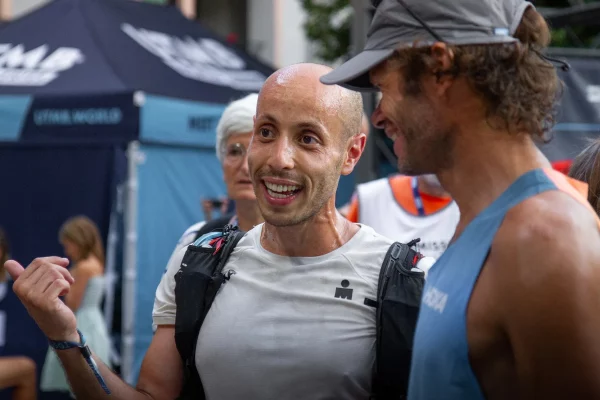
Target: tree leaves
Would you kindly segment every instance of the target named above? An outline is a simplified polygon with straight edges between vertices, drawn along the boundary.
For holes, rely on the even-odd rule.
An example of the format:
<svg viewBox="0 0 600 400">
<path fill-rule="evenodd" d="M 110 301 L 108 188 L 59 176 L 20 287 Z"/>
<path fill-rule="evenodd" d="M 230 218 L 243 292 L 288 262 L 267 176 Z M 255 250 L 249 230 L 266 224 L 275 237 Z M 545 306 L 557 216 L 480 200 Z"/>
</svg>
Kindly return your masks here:
<svg viewBox="0 0 600 400">
<path fill-rule="evenodd" d="M 347 11 L 350 6 L 350 0 L 300 0 L 307 14 L 307 18 L 304 24 L 305 31 L 308 39 L 317 45 L 317 56 L 321 59 L 328 62 L 333 62 L 347 55 L 350 47 L 350 32 L 353 13 Z"/>
</svg>

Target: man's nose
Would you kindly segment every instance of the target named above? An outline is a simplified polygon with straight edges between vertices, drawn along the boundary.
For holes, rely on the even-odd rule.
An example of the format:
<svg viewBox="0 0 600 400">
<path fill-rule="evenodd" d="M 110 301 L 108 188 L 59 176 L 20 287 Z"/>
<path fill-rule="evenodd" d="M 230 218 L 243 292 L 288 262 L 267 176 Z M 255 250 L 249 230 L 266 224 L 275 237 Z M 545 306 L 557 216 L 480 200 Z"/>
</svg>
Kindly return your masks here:
<svg viewBox="0 0 600 400">
<path fill-rule="evenodd" d="M 384 129 L 385 125 L 385 118 L 381 110 L 381 101 L 377 106 L 372 114 L 371 119 L 373 126 L 379 129 Z"/>
<path fill-rule="evenodd" d="M 275 142 L 270 155 L 269 159 L 269 163 L 272 168 L 276 170 L 280 170 L 291 169 L 294 167 L 294 154 L 295 150 L 293 144 L 290 139 L 283 135 L 281 135 Z"/>
</svg>

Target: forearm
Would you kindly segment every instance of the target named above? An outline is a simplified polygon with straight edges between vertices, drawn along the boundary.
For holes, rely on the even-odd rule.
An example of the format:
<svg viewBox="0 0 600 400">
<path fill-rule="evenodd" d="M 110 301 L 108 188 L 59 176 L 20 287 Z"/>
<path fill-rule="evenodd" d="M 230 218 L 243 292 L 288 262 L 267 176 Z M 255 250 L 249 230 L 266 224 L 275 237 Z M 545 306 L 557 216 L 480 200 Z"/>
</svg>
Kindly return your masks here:
<svg viewBox="0 0 600 400">
<path fill-rule="evenodd" d="M 58 350 L 57 353 L 61 361 L 74 394 L 77 399 L 96 400 L 106 399 L 123 400 L 145 400 L 152 399 L 152 397 L 144 393 L 138 391 L 124 382 L 101 361 L 95 355 L 93 356 L 98 368 L 99 372 L 111 393 L 110 396 L 106 393 L 79 349 L 74 348 L 66 350 Z"/>
</svg>

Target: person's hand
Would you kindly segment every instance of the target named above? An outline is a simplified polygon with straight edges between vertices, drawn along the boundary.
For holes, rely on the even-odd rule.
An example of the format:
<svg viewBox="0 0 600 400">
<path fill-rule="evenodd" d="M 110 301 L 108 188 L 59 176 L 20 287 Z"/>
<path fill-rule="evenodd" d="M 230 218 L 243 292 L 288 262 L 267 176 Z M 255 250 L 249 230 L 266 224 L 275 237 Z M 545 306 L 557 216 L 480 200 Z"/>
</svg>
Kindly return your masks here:
<svg viewBox="0 0 600 400">
<path fill-rule="evenodd" d="M 220 208 L 221 215 L 226 215 L 229 207 L 229 199 L 227 198 L 222 198 L 222 204 Z"/>
<path fill-rule="evenodd" d="M 212 218 L 212 213 L 213 209 L 212 202 L 210 199 L 206 199 L 201 201 L 204 215 L 206 221 L 210 221 Z"/>
<path fill-rule="evenodd" d="M 68 259 L 57 257 L 36 258 L 26 269 L 17 262 L 11 259 L 4 264 L 6 269 L 14 280 L 13 289 L 15 293 L 24 305 L 28 312 L 46 336 L 51 340 L 79 342 L 79 336 L 76 329 L 76 318 L 72 310 L 64 304 L 59 297 L 65 295 L 69 290 L 74 279 L 66 268 L 69 263 Z"/>
</svg>

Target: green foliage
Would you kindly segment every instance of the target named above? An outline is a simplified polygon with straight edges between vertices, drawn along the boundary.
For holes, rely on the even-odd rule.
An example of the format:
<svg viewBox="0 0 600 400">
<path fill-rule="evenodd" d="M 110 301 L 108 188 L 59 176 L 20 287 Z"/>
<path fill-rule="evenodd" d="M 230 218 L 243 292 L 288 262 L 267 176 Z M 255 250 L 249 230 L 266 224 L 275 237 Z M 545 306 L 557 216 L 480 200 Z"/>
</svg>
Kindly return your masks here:
<svg viewBox="0 0 600 400">
<path fill-rule="evenodd" d="M 307 16 L 304 26 L 307 36 L 317 47 L 317 56 L 325 61 L 332 62 L 346 56 L 350 49 L 350 32 L 352 24 L 353 14 L 348 12 L 339 24 L 334 24 L 343 10 L 350 5 L 350 0 L 300 0 Z M 600 34 L 600 29 L 596 27 L 573 27 L 569 29 L 556 29 L 552 31 L 552 47 L 583 47 L 598 46 L 598 43 L 594 43 L 594 39 Z M 537 8 L 562 8 L 570 6 L 569 0 L 539 0 L 534 2 Z M 586 4 L 596 0 L 585 0 Z"/>
<path fill-rule="evenodd" d="M 325 61 L 332 62 L 346 55 L 350 46 L 350 32 L 352 21 L 352 13 L 348 13 L 341 21 L 337 21 L 344 9 L 349 6 L 349 0 L 300 0 L 307 13 L 307 17 L 304 26 L 308 39 L 317 44 L 317 56 Z"/>
<path fill-rule="evenodd" d="M 556 47 L 587 47 L 594 46 L 594 38 L 600 34 L 600 30 L 596 27 L 589 27 L 575 26 L 568 29 L 563 28 L 552 30 L 552 39 L 551 46 Z M 567 0 L 539 0 L 534 2 L 537 8 L 563 8 L 568 7 L 572 4 Z M 584 0 L 583 3 L 590 3 L 597 2 L 597 0 Z"/>
</svg>

